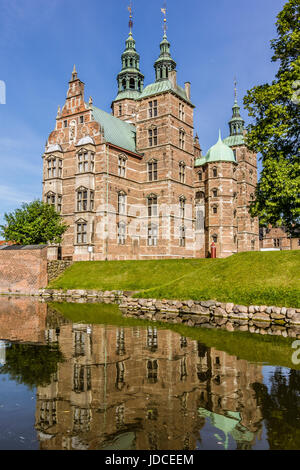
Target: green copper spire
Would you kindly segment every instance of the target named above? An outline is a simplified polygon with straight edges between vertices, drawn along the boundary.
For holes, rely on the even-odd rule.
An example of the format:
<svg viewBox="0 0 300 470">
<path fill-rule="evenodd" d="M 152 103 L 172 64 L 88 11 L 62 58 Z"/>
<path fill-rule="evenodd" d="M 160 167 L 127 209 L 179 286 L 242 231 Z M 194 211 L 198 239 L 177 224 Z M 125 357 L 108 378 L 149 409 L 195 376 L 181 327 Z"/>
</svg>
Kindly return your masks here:
<svg viewBox="0 0 300 470">
<path fill-rule="evenodd" d="M 140 71 L 140 57 L 136 50 L 135 45 L 135 41 L 132 35 L 132 28 L 133 24 L 132 19 L 132 10 L 130 5 L 129 9 L 130 13 L 130 19 L 129 24 L 130 30 L 129 35 L 126 41 L 126 45 L 125 50 L 121 57 L 122 63 L 122 68 L 121 72 L 117 75 L 118 87 L 118 93 L 117 100 L 127 98 L 135 99 L 139 96 L 143 89 L 144 79 L 144 75 Z"/>
<path fill-rule="evenodd" d="M 229 122 L 230 136 L 241 135 L 243 135 L 244 129 L 244 125 L 245 123 L 240 114 L 240 107 L 238 106 L 237 97 L 237 89 L 236 87 L 237 83 L 235 80 L 235 97 L 234 104 L 232 110 L 233 110 L 233 114 L 231 119 Z"/>
<path fill-rule="evenodd" d="M 156 74 L 156 81 L 168 80 L 170 71 L 175 70 L 176 66 L 176 63 L 171 56 L 170 49 L 170 44 L 167 38 L 166 32 L 167 28 L 166 21 L 166 7 L 161 10 L 164 15 L 164 33 L 162 42 L 160 44 L 160 54 L 159 58 L 155 62 L 154 66 Z"/>
</svg>

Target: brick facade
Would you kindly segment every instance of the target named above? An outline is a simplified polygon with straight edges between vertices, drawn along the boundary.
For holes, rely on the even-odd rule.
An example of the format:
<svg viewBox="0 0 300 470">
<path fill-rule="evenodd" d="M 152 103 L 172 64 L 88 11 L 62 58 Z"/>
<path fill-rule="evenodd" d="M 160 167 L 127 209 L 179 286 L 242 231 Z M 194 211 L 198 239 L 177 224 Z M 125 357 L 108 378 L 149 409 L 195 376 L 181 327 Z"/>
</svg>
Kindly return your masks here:
<svg viewBox="0 0 300 470">
<path fill-rule="evenodd" d="M 260 249 L 296 250 L 300 249 L 300 237 L 293 237 L 295 238 L 290 237 L 284 227 L 274 227 L 270 226 L 267 228 L 260 228 Z"/>
<path fill-rule="evenodd" d="M 102 260 L 178 258 L 189 257 L 201 258 L 209 256 L 211 244 L 215 239 L 218 257 L 225 257 L 238 252 L 259 249 L 258 220 L 250 217 L 248 207 L 257 183 L 257 168 L 256 155 L 250 152 L 243 142 L 231 147 L 236 156 L 234 162 L 225 161 L 211 162 L 200 167 L 195 163 L 202 156 L 198 138 L 194 136 L 194 106 L 190 100 L 190 83 L 186 83 L 184 89 L 177 85 L 176 71 L 170 69 L 169 79 L 156 82 L 156 90 L 149 95 L 138 92 L 132 99 L 125 94 L 112 102 L 112 115 L 101 114 L 102 119 L 95 117 L 99 111 L 93 105 L 91 97 L 88 103 L 84 101 L 84 84 L 80 81 L 74 68 L 68 91 L 65 105 L 58 111 L 55 130 L 50 134 L 44 154 L 43 193 L 44 200 L 55 205 L 69 227 L 62 244 L 62 259 L 85 260 Z M 125 130 L 135 135 L 135 148 L 121 144 Z M 106 132 L 109 126 L 113 128 L 115 140 Z M 123 127 L 116 125 L 122 121 Z"/>
<path fill-rule="evenodd" d="M 20 292 L 21 294 L 36 292 L 41 288 L 46 287 L 48 282 L 47 275 L 47 247 L 41 246 L 13 246 L 0 249 L 0 293 L 16 293 Z"/>
</svg>

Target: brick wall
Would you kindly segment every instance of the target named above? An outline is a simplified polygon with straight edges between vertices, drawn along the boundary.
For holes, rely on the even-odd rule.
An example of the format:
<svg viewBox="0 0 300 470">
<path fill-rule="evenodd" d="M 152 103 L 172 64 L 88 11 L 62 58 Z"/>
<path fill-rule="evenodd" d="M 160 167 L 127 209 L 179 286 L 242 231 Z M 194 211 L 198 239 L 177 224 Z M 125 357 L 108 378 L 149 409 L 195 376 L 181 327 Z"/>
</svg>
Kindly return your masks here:
<svg viewBox="0 0 300 470">
<path fill-rule="evenodd" d="M 13 246 L 0 249 L 0 293 L 4 293 L 8 292 L 28 294 L 36 291 L 39 289 L 47 286 L 48 279 L 47 272 L 47 246 Z"/>
</svg>

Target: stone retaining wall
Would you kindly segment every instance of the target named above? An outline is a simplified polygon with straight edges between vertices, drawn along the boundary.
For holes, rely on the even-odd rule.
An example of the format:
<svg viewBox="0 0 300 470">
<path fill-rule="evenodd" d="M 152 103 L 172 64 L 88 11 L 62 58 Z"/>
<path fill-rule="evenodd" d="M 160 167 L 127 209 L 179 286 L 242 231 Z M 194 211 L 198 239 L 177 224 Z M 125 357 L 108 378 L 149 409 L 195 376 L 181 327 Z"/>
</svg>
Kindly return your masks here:
<svg viewBox="0 0 300 470">
<path fill-rule="evenodd" d="M 189 300 L 185 301 L 171 300 L 145 299 L 133 298 L 135 292 L 127 291 L 69 290 L 65 291 L 48 289 L 42 289 L 37 293 L 32 294 L 48 300 L 71 302 L 95 302 L 118 303 L 122 313 L 126 316 L 133 316 L 143 319 L 172 323 L 180 323 L 192 327 L 221 328 L 230 331 L 248 331 L 252 333 L 273 334 L 300 338 L 300 309 L 270 306 L 244 306 L 231 303 L 223 303 L 215 301 L 199 301 Z"/>
<path fill-rule="evenodd" d="M 48 282 L 50 282 L 60 276 L 67 268 L 73 264 L 73 262 L 72 261 L 58 260 L 50 260 L 52 261 L 48 261 L 47 266 L 48 278 Z"/>
</svg>

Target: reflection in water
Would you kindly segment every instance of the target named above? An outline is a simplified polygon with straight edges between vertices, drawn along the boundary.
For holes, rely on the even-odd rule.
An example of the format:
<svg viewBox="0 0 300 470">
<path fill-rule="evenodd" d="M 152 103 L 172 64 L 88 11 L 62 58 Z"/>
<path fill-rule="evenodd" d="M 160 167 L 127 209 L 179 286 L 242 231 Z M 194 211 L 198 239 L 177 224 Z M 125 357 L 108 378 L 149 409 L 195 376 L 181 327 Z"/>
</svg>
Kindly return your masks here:
<svg viewBox="0 0 300 470">
<path fill-rule="evenodd" d="M 154 326 L 122 326 L 76 324 L 64 318 L 45 304 L 26 299 L 0 299 L 0 340 L 1 372 L 36 389 L 36 410 L 35 427 L 37 431 L 40 449 L 111 449 L 188 450 L 209 448 L 230 449 L 251 449 L 260 444 L 262 448 L 299 448 L 299 371 L 290 370 L 286 378 L 279 367 L 272 376 L 270 391 L 264 384 L 262 364 L 248 362 L 167 329 L 159 329 Z M 267 434 L 267 441 L 264 435 L 264 427 Z"/>
</svg>

